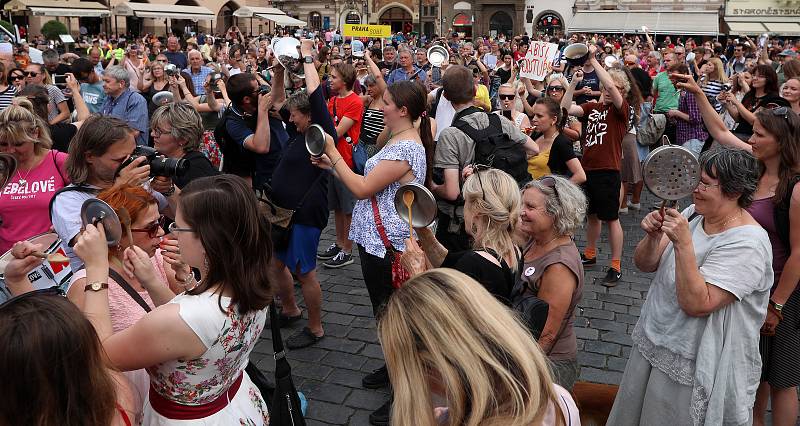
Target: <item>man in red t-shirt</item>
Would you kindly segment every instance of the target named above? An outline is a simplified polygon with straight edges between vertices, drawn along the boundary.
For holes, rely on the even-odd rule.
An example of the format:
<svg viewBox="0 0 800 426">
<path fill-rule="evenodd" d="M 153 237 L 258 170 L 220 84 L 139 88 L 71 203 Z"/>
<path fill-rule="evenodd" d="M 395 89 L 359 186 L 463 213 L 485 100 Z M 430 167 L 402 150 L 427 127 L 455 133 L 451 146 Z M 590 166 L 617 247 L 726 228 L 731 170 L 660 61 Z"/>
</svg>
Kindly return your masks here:
<svg viewBox="0 0 800 426">
<path fill-rule="evenodd" d="M 623 232 L 619 219 L 619 208 L 621 184 L 620 174 L 622 150 L 622 140 L 628 129 L 630 114 L 630 108 L 624 97 L 632 82 L 628 81 L 624 74 L 616 74 L 613 78 L 596 59 L 597 46 L 591 44 L 589 59 L 600 81 L 601 95 L 601 102 L 588 102 L 581 105 L 572 105 L 572 99 L 576 86 L 584 78 L 580 69 L 576 72 L 561 102 L 561 106 L 567 109 L 570 115 L 587 118 L 582 138 L 583 152 L 582 164 L 587 176 L 587 180 L 584 187 L 589 202 L 588 209 L 587 243 L 583 256 L 583 263 L 586 267 L 596 265 L 596 243 L 600 236 L 602 221 L 608 225 L 609 233 L 609 241 L 612 253 L 611 260 L 604 282 L 609 287 L 615 286 L 621 277 L 621 260 L 623 241 Z"/>
<path fill-rule="evenodd" d="M 356 80 L 356 70 L 351 64 L 343 63 L 338 63 L 331 66 L 330 81 L 331 92 L 336 93 L 328 102 L 328 108 L 336 128 L 336 134 L 340 136 L 336 145 L 339 152 L 347 165 L 353 169 L 353 161 L 352 150 L 359 140 L 363 110 L 363 103 L 359 96 L 353 92 L 353 87 Z M 353 209 L 356 201 L 354 197 L 344 184 L 331 174 L 329 182 L 328 193 L 329 208 L 334 211 L 336 236 L 336 242 L 324 252 L 318 254 L 318 258 L 324 261 L 323 265 L 330 268 L 339 268 L 353 263 L 352 252 L 352 243 L 349 239 L 349 232 Z"/>
</svg>

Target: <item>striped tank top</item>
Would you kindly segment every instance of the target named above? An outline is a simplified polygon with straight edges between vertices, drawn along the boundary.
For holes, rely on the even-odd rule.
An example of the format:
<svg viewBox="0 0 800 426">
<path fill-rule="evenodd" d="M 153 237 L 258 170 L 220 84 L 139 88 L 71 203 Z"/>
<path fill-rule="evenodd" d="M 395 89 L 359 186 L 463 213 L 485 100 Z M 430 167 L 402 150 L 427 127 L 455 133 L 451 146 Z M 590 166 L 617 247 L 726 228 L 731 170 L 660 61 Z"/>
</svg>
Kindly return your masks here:
<svg viewBox="0 0 800 426">
<path fill-rule="evenodd" d="M 379 109 L 366 108 L 364 112 L 360 137 L 360 140 L 369 145 L 375 145 L 378 136 L 384 128 L 384 112 Z"/>
</svg>

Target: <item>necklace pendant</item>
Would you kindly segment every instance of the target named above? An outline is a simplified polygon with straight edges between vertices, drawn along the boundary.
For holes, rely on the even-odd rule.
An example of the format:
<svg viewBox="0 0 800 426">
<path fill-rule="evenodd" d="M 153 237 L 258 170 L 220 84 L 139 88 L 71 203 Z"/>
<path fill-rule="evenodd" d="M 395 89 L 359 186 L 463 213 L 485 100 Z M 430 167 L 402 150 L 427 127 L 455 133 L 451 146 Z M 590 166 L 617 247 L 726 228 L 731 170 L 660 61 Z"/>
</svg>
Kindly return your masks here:
<svg viewBox="0 0 800 426">
<path fill-rule="evenodd" d="M 18 180 L 20 186 L 27 186 L 27 180 L 22 178 L 20 178 L 19 181 Z"/>
</svg>

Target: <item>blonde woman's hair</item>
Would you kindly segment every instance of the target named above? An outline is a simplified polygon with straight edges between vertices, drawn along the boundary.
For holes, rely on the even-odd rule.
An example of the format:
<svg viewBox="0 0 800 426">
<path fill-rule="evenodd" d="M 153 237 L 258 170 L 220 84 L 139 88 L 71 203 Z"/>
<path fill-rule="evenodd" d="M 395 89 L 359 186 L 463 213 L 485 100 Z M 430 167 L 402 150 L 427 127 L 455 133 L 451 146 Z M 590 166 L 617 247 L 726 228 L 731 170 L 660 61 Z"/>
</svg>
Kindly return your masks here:
<svg viewBox="0 0 800 426">
<path fill-rule="evenodd" d="M 714 72 L 708 76 L 708 81 L 718 81 L 722 83 L 727 83 L 728 79 L 724 70 L 724 66 L 722 62 L 719 58 L 714 57 L 707 60 L 714 65 Z"/>
<path fill-rule="evenodd" d="M 551 404 L 555 409 L 558 425 L 565 425 L 563 414 L 559 408 L 548 361 L 532 336 L 516 317 L 481 285 L 463 273 L 450 269 L 432 269 L 414 277 L 394 293 L 378 323 L 378 330 L 394 392 L 392 423 L 399 425 L 435 426 L 439 424 L 434 417 L 432 381 L 442 390 L 449 409 L 446 425 L 487 426 L 527 426 L 540 423 Z"/>
<path fill-rule="evenodd" d="M 34 145 L 34 151 L 37 156 L 52 148 L 52 141 L 48 126 L 46 122 L 33 112 L 33 104 L 27 99 L 14 100 L 14 103 L 0 112 L 0 141 L 29 142 Z M 39 132 L 38 139 L 34 133 L 37 129 Z"/>
<path fill-rule="evenodd" d="M 465 202 L 476 213 L 476 220 L 472 225 L 477 227 L 475 240 L 473 246 L 477 249 L 492 249 L 505 260 L 515 272 L 517 268 L 517 250 L 512 238 L 512 234 L 518 222 L 521 202 L 519 187 L 516 181 L 507 173 L 498 169 L 490 169 L 480 170 L 476 169 L 465 181 L 462 191 Z"/>
</svg>

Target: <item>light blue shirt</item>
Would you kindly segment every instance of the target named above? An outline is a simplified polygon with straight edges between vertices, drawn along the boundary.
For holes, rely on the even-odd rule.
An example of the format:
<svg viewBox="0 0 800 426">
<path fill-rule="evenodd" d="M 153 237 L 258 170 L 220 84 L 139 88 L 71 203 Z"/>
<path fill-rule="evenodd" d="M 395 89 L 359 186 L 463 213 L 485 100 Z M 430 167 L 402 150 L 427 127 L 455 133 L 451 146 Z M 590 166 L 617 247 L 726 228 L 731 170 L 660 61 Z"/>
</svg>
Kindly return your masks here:
<svg viewBox="0 0 800 426">
<path fill-rule="evenodd" d="M 115 98 L 107 96 L 101 108 L 101 113 L 121 119 L 127 122 L 129 126 L 139 131 L 139 135 L 136 138 L 136 145 L 147 145 L 149 129 L 149 122 L 147 102 L 139 93 L 132 92 L 128 87 L 124 92 Z"/>
<path fill-rule="evenodd" d="M 415 65 L 413 65 L 414 72 L 408 73 L 402 68 L 398 68 L 391 72 L 388 77 L 387 82 L 387 86 L 395 82 L 406 81 L 416 74 L 415 79 L 418 79 L 420 81 L 425 81 L 427 77 L 427 73 Z"/>
</svg>

